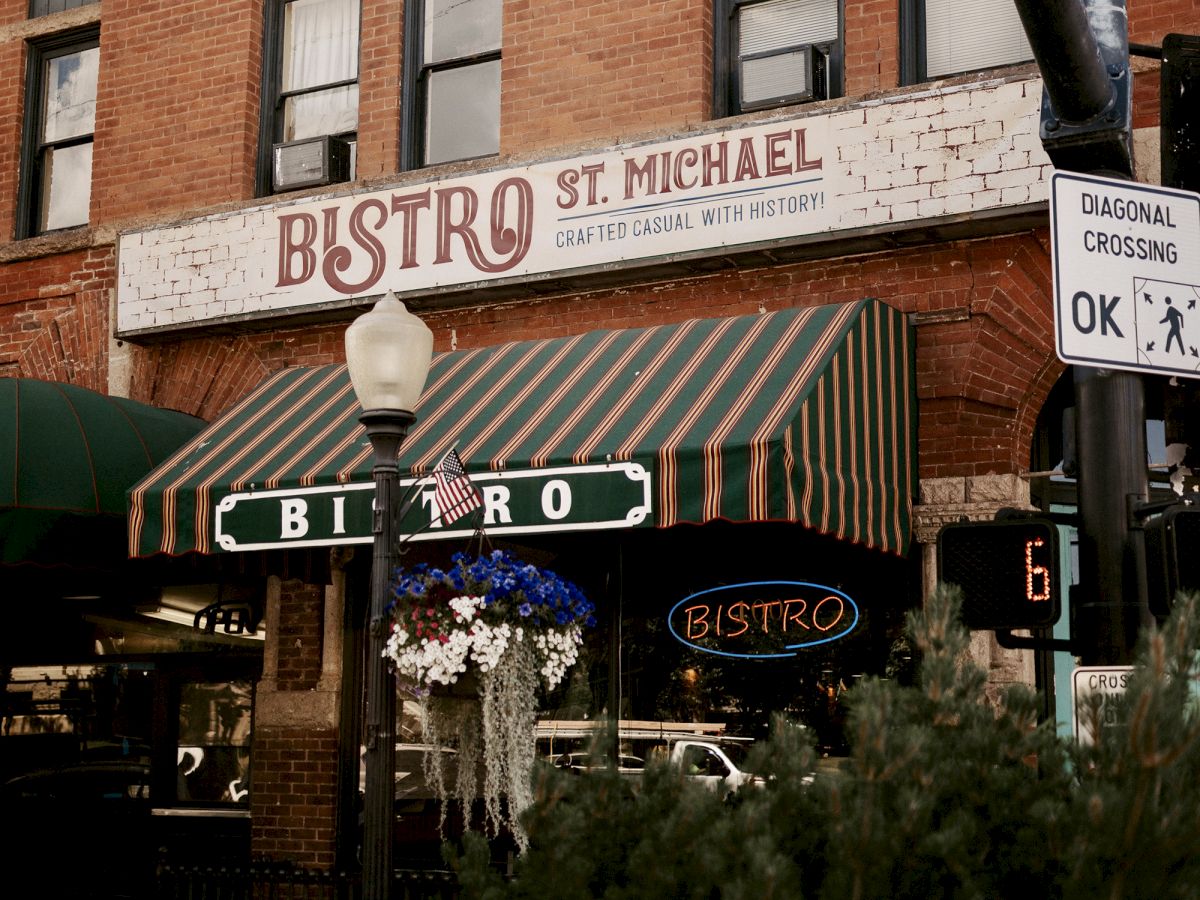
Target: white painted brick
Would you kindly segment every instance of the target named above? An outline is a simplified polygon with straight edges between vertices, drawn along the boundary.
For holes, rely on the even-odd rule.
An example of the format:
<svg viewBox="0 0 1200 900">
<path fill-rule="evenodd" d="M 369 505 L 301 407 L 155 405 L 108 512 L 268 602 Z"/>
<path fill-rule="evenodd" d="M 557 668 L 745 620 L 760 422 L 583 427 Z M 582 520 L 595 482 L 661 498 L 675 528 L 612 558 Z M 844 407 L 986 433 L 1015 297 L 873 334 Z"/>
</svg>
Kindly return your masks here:
<svg viewBox="0 0 1200 900">
<path fill-rule="evenodd" d="M 1001 205 L 1001 192 L 998 190 L 985 190 L 973 194 L 974 209 L 980 209 L 993 207 Z"/>
<path fill-rule="evenodd" d="M 921 133 L 918 137 L 918 149 L 923 150 L 940 148 L 946 146 L 946 135 L 944 130 L 938 129 Z"/>
<path fill-rule="evenodd" d="M 892 139 L 892 149 L 894 154 L 904 154 L 917 151 L 919 146 L 917 134 L 912 133 Z"/>
<path fill-rule="evenodd" d="M 974 140 L 974 129 L 971 125 L 967 127 L 957 127 L 949 128 L 946 133 L 946 144 L 952 146 L 959 146 L 972 144 Z"/>
<path fill-rule="evenodd" d="M 892 205 L 910 202 L 914 203 L 930 196 L 930 185 L 916 185 L 899 187 L 879 192 L 878 199 L 881 204 Z"/>
<path fill-rule="evenodd" d="M 878 125 L 878 134 L 880 138 L 892 138 L 910 135 L 913 129 L 912 120 L 905 117 L 899 117 L 891 121 Z"/>
<path fill-rule="evenodd" d="M 887 223 L 891 221 L 891 210 L 890 206 L 878 205 L 866 208 L 863 224 L 868 226 Z"/>
<path fill-rule="evenodd" d="M 1019 150 L 1014 150 L 1000 154 L 1001 166 L 1003 170 L 1011 170 L 1028 168 L 1030 164 L 1028 151 Z"/>
<path fill-rule="evenodd" d="M 968 160 L 962 160 L 956 156 L 945 163 L 945 177 L 949 181 L 968 176 L 972 174 L 972 163 Z"/>
<path fill-rule="evenodd" d="M 906 167 L 893 172 L 892 187 L 911 186 L 917 184 L 919 180 L 919 171 L 917 167 Z"/>
<path fill-rule="evenodd" d="M 955 91 L 943 95 L 942 99 L 944 111 L 948 113 L 953 112 L 959 112 L 970 108 L 971 102 L 971 92 L 967 91 Z"/>
<path fill-rule="evenodd" d="M 896 204 L 892 209 L 892 221 L 898 222 L 911 221 L 919 218 L 919 212 L 918 203 L 914 202 Z"/>
<path fill-rule="evenodd" d="M 992 121 L 982 122 L 975 126 L 975 139 L 977 142 L 998 140 L 1004 136 L 1004 129 L 1001 121 L 993 120 Z"/>
<path fill-rule="evenodd" d="M 976 174 L 986 174 L 999 172 L 1002 168 L 999 154 L 994 152 L 977 157 L 973 161 L 973 172 Z"/>
<path fill-rule="evenodd" d="M 843 228 L 851 228 L 860 226 L 866 223 L 866 211 L 863 209 L 849 209 L 844 211 L 839 218 L 838 227 Z"/>
<path fill-rule="evenodd" d="M 926 183 L 940 182 L 944 180 L 946 168 L 945 164 L 932 164 L 919 168 L 917 171 L 919 182 Z"/>
<path fill-rule="evenodd" d="M 882 124 L 892 121 L 895 117 L 895 104 L 882 103 L 876 106 L 870 106 L 865 109 L 865 124 L 876 127 Z"/>
<path fill-rule="evenodd" d="M 959 159 L 973 161 L 982 157 L 993 156 L 998 156 L 998 151 L 993 145 L 989 144 L 966 143 L 957 147 L 957 155 Z"/>
<path fill-rule="evenodd" d="M 918 217 L 922 218 L 932 216 L 939 216 L 946 213 L 946 202 L 945 198 L 928 198 L 917 203 Z"/>
<path fill-rule="evenodd" d="M 931 185 L 931 196 L 947 196 L 955 194 L 972 194 L 985 189 L 985 184 L 982 176 L 968 176 Z"/>
<path fill-rule="evenodd" d="M 868 173 L 865 178 L 865 189 L 869 191 L 875 191 L 885 189 L 892 187 L 894 174 L 890 169 L 886 169 L 875 168 L 872 172 Z"/>
<path fill-rule="evenodd" d="M 905 114 L 911 119 L 924 118 L 939 114 L 944 110 L 945 100 L 941 94 L 919 99 L 913 102 Z"/>
<path fill-rule="evenodd" d="M 1032 168 L 1027 168 L 1015 170 L 996 172 L 985 176 L 985 184 L 988 189 L 1003 188 L 1017 186 L 1027 187 L 1039 180 L 1039 174 L 1037 170 Z"/>
<path fill-rule="evenodd" d="M 862 123 L 836 130 L 833 133 L 841 145 L 861 144 L 873 139 L 877 136 L 875 125 L 866 125 Z"/>
<path fill-rule="evenodd" d="M 1030 188 L 1027 186 L 1014 186 L 1001 189 L 1001 205 L 1026 203 L 1030 200 Z"/>
<path fill-rule="evenodd" d="M 1015 150 L 1022 151 L 1042 150 L 1043 146 L 1041 140 L 1036 130 L 1023 130 L 1013 133 L 1011 145 Z"/>
<path fill-rule="evenodd" d="M 919 150 L 904 154 L 903 160 L 905 165 L 915 167 L 934 165 L 943 165 L 952 160 L 956 159 L 956 153 L 952 150 L 941 148 L 933 148 L 935 149 Z"/>
<path fill-rule="evenodd" d="M 971 212 L 973 208 L 972 195 L 967 193 L 949 195 L 943 198 L 944 204 L 944 213 L 948 215 Z"/>
<path fill-rule="evenodd" d="M 838 149 L 838 160 L 847 161 L 861 160 L 866 158 L 866 149 L 864 145 L 860 143 L 852 143 L 850 144 L 842 144 Z"/>
</svg>

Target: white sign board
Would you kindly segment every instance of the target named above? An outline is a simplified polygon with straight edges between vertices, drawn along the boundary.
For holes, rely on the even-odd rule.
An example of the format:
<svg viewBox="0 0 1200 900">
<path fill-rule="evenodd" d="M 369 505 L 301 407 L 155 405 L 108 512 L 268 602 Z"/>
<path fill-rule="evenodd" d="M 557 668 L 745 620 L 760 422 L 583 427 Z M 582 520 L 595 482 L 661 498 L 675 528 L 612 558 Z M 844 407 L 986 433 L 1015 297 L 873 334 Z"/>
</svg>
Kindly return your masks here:
<svg viewBox="0 0 1200 900">
<path fill-rule="evenodd" d="M 1050 208 L 1057 354 L 1062 361 L 1088 366 L 1200 377 L 1200 194 L 1062 171 L 1052 174 Z"/>
<path fill-rule="evenodd" d="M 1092 745 L 1095 741 L 1094 726 L 1089 709 L 1089 698 L 1099 695 L 1101 702 L 1099 709 L 1100 723 L 1104 726 L 1113 726 L 1121 724 L 1115 708 L 1115 700 L 1125 692 L 1133 666 L 1080 666 L 1073 671 L 1072 682 L 1072 704 L 1075 740 L 1082 745 Z"/>
</svg>

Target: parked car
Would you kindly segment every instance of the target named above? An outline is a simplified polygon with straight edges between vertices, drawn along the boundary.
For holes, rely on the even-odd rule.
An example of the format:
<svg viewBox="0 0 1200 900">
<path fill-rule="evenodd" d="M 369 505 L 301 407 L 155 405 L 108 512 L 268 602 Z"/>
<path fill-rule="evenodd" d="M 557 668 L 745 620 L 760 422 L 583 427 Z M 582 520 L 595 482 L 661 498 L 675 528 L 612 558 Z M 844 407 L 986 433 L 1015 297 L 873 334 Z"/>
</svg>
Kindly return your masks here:
<svg viewBox="0 0 1200 900">
<path fill-rule="evenodd" d="M 7 837 L 0 845 L 0 869 L 3 873 L 3 892 L 12 897 L 132 898 L 144 896 L 151 887 L 156 857 L 150 810 L 149 764 L 106 761 L 85 763 L 35 771 L 12 778 L 0 788 L 0 807 L 5 813 Z"/>
</svg>

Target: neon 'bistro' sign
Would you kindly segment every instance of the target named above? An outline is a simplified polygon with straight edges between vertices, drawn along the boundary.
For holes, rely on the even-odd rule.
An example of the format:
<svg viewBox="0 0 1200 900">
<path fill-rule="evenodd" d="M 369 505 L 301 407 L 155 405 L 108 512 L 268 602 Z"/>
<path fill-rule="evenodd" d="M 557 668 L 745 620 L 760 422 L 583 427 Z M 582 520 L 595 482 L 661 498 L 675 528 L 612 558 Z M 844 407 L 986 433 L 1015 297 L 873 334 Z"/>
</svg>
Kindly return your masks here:
<svg viewBox="0 0 1200 900">
<path fill-rule="evenodd" d="M 859 610 L 854 600 L 839 589 L 808 582 L 786 581 L 758 581 L 719 586 L 694 593 L 676 603 L 668 615 L 668 627 L 675 638 L 693 649 L 724 656 L 750 658 L 778 658 L 794 656 L 806 648 L 832 642 L 849 635 L 859 623 Z"/>
</svg>

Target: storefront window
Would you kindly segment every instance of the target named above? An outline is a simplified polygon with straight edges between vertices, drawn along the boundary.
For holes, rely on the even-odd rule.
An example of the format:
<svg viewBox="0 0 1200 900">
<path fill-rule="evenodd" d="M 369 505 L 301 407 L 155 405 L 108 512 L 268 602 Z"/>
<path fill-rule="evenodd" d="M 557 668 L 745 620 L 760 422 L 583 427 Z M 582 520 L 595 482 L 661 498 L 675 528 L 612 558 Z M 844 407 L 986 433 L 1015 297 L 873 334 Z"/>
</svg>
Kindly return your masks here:
<svg viewBox="0 0 1200 900">
<path fill-rule="evenodd" d="M 252 686 L 251 682 L 206 682 L 184 684 L 181 689 L 179 720 L 177 799 L 180 803 L 230 803 L 249 806 Z"/>
<path fill-rule="evenodd" d="M 919 600 L 919 574 L 911 562 L 789 524 L 716 524 L 612 533 L 541 536 L 520 545 L 497 542 L 496 546 L 572 580 L 595 605 L 595 626 L 585 630 L 579 657 L 556 689 L 539 695 L 536 752 L 539 763 L 578 773 L 615 762 L 622 777 L 637 780 L 654 760 L 667 761 L 713 792 L 728 793 L 759 778 L 751 763 L 754 746 L 768 737 L 776 713 L 808 728 L 825 766 L 836 767 L 847 752 L 848 701 L 866 676 L 911 682 L 916 662 L 903 633 L 905 615 Z M 437 859 L 441 835 L 463 828 L 461 804 L 441 810 L 426 776 L 420 688 L 400 683 L 396 741 L 397 859 Z M 404 563 L 445 565 L 459 546 L 411 547 Z M 456 783 L 458 747 L 439 746 L 448 785 Z M 619 719 L 615 736 L 606 726 Z M 473 827 L 484 828 L 481 814 Z"/>
</svg>

